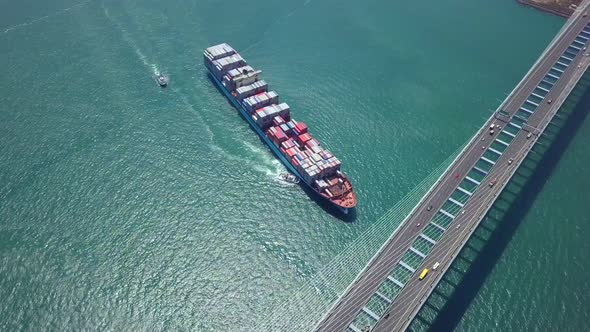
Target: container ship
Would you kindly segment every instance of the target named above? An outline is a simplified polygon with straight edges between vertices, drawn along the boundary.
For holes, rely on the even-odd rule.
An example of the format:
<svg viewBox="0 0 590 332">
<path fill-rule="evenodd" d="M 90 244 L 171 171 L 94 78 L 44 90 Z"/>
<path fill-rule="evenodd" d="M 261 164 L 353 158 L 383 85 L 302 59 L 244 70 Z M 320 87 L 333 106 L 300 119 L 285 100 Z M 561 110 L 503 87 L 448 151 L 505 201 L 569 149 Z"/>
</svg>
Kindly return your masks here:
<svg viewBox="0 0 590 332">
<path fill-rule="evenodd" d="M 274 91 L 269 91 L 267 82 L 258 78 L 262 71 L 253 69 L 227 42 L 207 48 L 204 52 L 204 63 L 212 79 L 220 89 L 287 169 L 321 197 L 337 207 L 345 213 L 356 206 L 356 196 L 349 180 L 340 169 L 341 163 L 331 152 L 321 146 L 320 142 L 311 136 L 305 123 L 297 121 L 291 117 L 289 106 L 283 102 L 279 102 L 279 95 Z"/>
</svg>

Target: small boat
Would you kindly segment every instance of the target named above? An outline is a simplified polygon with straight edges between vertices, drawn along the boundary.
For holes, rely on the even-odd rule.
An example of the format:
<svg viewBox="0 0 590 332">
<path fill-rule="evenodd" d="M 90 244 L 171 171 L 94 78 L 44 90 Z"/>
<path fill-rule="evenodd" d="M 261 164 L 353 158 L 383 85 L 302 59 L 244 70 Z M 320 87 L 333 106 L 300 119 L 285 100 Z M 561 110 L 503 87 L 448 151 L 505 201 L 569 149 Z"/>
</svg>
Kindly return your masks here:
<svg viewBox="0 0 590 332">
<path fill-rule="evenodd" d="M 166 87 L 168 83 L 168 81 L 167 77 L 161 74 L 159 74 L 157 78 L 157 80 L 158 84 L 162 87 Z"/>
<path fill-rule="evenodd" d="M 295 176 L 295 175 L 288 173 L 282 173 L 278 175 L 279 179 L 285 182 L 292 183 L 296 184 L 300 182 L 300 179 Z"/>
</svg>

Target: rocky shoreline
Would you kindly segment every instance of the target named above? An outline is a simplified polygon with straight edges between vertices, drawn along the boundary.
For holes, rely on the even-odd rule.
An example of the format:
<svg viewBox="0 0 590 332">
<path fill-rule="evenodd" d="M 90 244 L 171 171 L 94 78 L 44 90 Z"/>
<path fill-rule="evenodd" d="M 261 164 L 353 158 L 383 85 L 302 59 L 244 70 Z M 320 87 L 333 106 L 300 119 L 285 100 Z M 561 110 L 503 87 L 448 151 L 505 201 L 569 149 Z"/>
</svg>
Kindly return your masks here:
<svg viewBox="0 0 590 332">
<path fill-rule="evenodd" d="M 567 18 L 571 15 L 581 0 L 515 0 L 523 5 L 532 7 L 545 12 L 560 16 Z"/>
</svg>

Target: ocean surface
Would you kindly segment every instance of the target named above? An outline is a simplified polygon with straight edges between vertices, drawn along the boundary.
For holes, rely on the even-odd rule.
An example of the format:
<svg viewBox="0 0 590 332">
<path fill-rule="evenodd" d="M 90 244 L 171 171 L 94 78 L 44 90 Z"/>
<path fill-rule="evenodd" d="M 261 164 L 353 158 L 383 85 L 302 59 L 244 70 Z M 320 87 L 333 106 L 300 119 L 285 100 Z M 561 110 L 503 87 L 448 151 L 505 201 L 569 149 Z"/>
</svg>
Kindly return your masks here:
<svg viewBox="0 0 590 332">
<path fill-rule="evenodd" d="M 312 326 L 323 311 L 311 308 L 294 323 L 294 295 L 301 294 L 335 260 L 354 262 L 355 250 L 380 244 L 358 241 L 386 213 L 413 194 L 423 179 L 437 175 L 447 159 L 462 146 L 515 86 L 565 21 L 518 5 L 514 1 L 452 0 L 433 2 L 306 0 L 283 1 L 141 0 L 0 0 L 0 331 L 60 331 L 101 330 L 124 331 L 297 331 L 300 325 Z M 590 317 L 590 265 L 590 218 L 587 213 L 590 179 L 588 175 L 590 120 L 584 119 L 503 251 L 454 326 L 458 331 L 580 331 L 587 328 Z M 221 42 L 231 43 L 291 107 L 294 118 L 307 123 L 313 136 L 340 158 L 359 199 L 356 215 L 347 219 L 340 218 L 297 186 L 284 184 L 276 179 L 284 169 L 207 77 L 202 61 L 202 49 Z M 159 72 L 170 76 L 170 87 L 161 90 L 153 79 Z M 348 267 L 355 274 L 358 264 Z"/>
</svg>

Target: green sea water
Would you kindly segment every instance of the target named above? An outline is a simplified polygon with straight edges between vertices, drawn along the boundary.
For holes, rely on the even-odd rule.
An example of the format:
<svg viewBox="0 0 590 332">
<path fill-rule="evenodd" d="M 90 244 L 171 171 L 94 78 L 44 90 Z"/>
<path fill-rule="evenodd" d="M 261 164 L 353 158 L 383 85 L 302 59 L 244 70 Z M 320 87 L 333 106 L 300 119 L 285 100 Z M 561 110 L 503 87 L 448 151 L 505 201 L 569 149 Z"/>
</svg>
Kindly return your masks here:
<svg viewBox="0 0 590 332">
<path fill-rule="evenodd" d="M 470 138 L 537 58 L 564 21 L 517 5 L 513 0 L 423 2 L 307 0 L 201 1 L 106 0 L 0 1 L 0 304 L 0 331 L 85 330 L 297 331 L 301 325 L 311 326 L 324 312 L 298 304 L 328 295 L 306 291 L 333 262 L 350 262 L 351 273 L 357 273 L 362 250 L 380 245 L 362 237 L 396 204 L 413 195 L 422 179 L 436 176 L 440 166 Z M 456 323 L 457 331 L 584 330 L 589 320 L 590 269 L 585 262 L 590 249 L 587 207 L 590 178 L 586 173 L 590 152 L 585 139 L 590 133 L 590 121 L 585 119 L 474 298 Z M 338 218 L 297 186 L 282 184 L 276 178 L 284 169 L 206 76 L 201 50 L 219 42 L 229 42 L 252 64 L 291 107 L 294 118 L 307 123 L 313 136 L 338 156 L 355 188 L 359 203 L 354 220 Z M 160 71 L 170 76 L 170 87 L 161 90 L 153 79 Z"/>
</svg>

